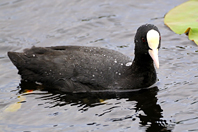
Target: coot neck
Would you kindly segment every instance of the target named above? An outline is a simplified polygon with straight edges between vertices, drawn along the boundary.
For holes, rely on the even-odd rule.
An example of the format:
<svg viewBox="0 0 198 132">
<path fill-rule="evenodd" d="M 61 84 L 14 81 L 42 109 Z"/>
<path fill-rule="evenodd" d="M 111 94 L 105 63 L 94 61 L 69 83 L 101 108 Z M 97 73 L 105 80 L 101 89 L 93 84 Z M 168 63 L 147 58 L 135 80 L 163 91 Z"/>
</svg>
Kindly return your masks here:
<svg viewBox="0 0 198 132">
<path fill-rule="evenodd" d="M 152 58 L 150 56 L 148 53 L 142 53 L 144 54 L 140 53 L 135 53 L 135 57 L 133 61 L 132 67 L 133 71 L 137 71 L 142 72 L 146 71 L 155 70 Z"/>
</svg>

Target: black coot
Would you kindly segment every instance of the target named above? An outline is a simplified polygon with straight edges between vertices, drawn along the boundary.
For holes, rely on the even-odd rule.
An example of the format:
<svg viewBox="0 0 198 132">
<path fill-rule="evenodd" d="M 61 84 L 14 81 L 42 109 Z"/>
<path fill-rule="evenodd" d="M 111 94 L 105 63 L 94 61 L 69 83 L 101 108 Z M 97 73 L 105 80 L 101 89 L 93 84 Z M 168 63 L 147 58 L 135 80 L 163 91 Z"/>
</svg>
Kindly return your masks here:
<svg viewBox="0 0 198 132">
<path fill-rule="evenodd" d="M 150 24 L 146 24 L 139 27 L 135 36 L 135 57 L 133 61 L 125 55 L 119 52 L 113 50 L 97 47 L 71 46 L 42 47 L 33 47 L 30 49 L 25 49 L 23 53 L 12 52 L 8 52 L 8 56 L 19 71 L 18 73 L 20 74 L 23 80 L 30 82 L 37 82 L 42 83 L 43 87 L 47 88 L 49 90 L 58 90 L 62 92 L 89 92 L 99 90 L 115 91 L 118 90 L 135 89 L 148 87 L 155 83 L 157 79 L 156 73 L 153 62 L 153 60 L 157 68 L 159 67 L 158 54 L 158 50 L 160 47 L 161 40 L 160 39 L 160 33 L 157 27 Z"/>
</svg>

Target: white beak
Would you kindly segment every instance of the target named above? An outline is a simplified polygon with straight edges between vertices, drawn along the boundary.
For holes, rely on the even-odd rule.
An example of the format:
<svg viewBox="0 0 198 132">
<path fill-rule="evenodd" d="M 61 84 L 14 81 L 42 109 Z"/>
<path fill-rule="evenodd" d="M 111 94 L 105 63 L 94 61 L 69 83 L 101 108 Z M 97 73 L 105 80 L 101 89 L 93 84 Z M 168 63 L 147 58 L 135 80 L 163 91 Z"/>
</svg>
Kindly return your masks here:
<svg viewBox="0 0 198 132">
<path fill-rule="evenodd" d="M 159 64 L 158 53 L 159 40 L 159 36 L 160 36 L 158 32 L 157 31 L 152 29 L 153 30 L 148 31 L 147 36 L 148 45 L 150 49 L 148 50 L 150 51 L 148 51 L 155 64 L 157 68 L 159 68 Z"/>
<path fill-rule="evenodd" d="M 158 49 L 153 49 L 148 51 L 155 64 L 157 68 L 159 68 L 159 64 L 158 53 Z"/>
</svg>

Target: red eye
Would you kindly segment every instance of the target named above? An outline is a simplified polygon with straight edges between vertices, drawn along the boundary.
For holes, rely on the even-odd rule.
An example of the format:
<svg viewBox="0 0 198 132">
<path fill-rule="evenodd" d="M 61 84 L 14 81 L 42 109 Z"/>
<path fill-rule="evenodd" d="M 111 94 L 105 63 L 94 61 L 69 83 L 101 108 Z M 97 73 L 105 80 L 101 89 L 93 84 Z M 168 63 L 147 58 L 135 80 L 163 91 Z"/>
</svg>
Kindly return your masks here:
<svg viewBox="0 0 198 132">
<path fill-rule="evenodd" d="M 143 37 L 142 40 L 143 42 L 147 42 L 146 41 Z"/>
<path fill-rule="evenodd" d="M 159 38 L 161 41 L 161 36 Z"/>
</svg>

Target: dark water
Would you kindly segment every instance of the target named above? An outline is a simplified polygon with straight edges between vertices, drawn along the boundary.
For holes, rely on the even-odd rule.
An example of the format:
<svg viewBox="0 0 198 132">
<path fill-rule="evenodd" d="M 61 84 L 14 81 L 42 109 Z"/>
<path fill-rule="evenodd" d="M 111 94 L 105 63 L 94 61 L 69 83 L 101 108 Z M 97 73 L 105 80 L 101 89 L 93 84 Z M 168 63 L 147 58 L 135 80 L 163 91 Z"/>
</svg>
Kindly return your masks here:
<svg viewBox="0 0 198 132">
<path fill-rule="evenodd" d="M 197 57 L 198 53 L 198 47 L 184 35 L 178 35 L 169 30 L 163 23 L 163 18 L 166 13 L 175 6 L 185 2 L 185 0 L 152 0 L 148 1 L 144 0 L 135 1 L 123 0 L 111 0 L 107 1 L 103 0 L 99 1 L 95 0 L 90 1 L 80 0 L 33 0 L 1 0 L 0 3 L 0 112 L 0 131 L 5 132 L 18 132 L 27 131 L 36 132 L 53 131 L 60 132 L 64 131 L 71 132 L 108 132 L 146 132 L 170 131 L 175 132 L 193 132 L 198 131 L 198 96 L 197 92 L 198 76 L 198 61 Z M 162 47 L 159 53 L 160 67 L 157 71 L 159 80 L 154 87 L 149 89 L 135 92 L 119 93 L 68 94 L 64 95 L 50 93 L 42 91 L 36 91 L 24 94 L 23 89 L 31 89 L 34 85 L 22 83 L 20 87 L 20 77 L 17 73 L 16 69 L 9 60 L 7 56 L 7 51 L 21 51 L 32 46 L 80 45 L 97 46 L 104 47 L 117 50 L 133 58 L 134 49 L 133 38 L 137 28 L 141 25 L 147 23 L 151 23 L 157 25 L 162 35 Z M 16 104 L 13 113 L 7 109 Z"/>
</svg>

